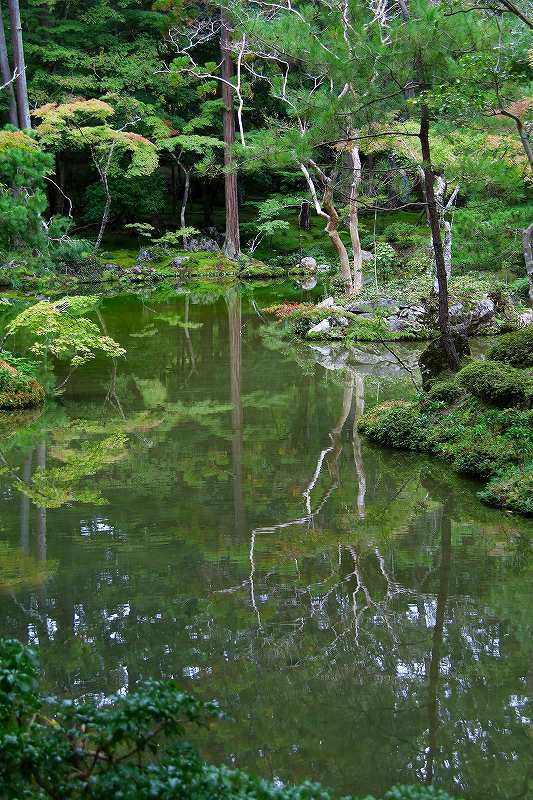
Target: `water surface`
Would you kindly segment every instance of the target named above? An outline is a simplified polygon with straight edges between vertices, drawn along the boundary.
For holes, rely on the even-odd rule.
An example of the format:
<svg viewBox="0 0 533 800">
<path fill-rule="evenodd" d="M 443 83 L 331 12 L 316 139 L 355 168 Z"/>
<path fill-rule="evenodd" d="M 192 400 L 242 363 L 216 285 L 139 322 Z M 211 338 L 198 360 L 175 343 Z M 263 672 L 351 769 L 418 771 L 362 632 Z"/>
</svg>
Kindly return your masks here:
<svg viewBox="0 0 533 800">
<path fill-rule="evenodd" d="M 458 479 L 442 463 L 373 447 L 356 435 L 356 418 L 374 402 L 412 394 L 412 377 L 389 352 L 372 346 L 353 349 L 288 345 L 261 316 L 261 308 L 274 300 L 268 290 L 192 287 L 144 297 L 124 295 L 104 301 L 100 324 L 129 351 L 126 358 L 114 364 L 96 361 L 79 371 L 68 385 L 62 403 L 41 412 L 4 416 L 0 422 L 2 455 L 0 553 L 0 632 L 40 645 L 47 687 L 66 696 L 103 698 L 113 692 L 125 692 L 143 678 L 173 676 L 205 697 L 217 697 L 234 721 L 218 725 L 199 743 L 206 754 L 283 781 L 315 778 L 341 792 L 377 793 L 395 782 L 432 782 L 470 798 L 531 797 L 533 773 L 531 706 L 533 683 L 531 526 L 525 521 L 485 507 L 476 499 L 476 484 Z M 412 348 L 395 346 L 404 365 L 417 360 Z"/>
</svg>

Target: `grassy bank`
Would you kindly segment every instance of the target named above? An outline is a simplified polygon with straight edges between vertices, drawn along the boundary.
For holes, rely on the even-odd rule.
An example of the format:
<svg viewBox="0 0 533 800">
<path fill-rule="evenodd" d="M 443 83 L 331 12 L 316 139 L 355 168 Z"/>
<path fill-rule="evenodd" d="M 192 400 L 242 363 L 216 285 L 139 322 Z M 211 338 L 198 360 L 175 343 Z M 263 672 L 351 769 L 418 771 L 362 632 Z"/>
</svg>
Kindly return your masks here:
<svg viewBox="0 0 533 800">
<path fill-rule="evenodd" d="M 430 453 L 447 460 L 458 472 L 484 481 L 485 485 L 478 495 L 485 502 L 514 512 L 533 515 L 533 330 L 531 326 L 503 336 L 488 350 L 486 360 L 475 360 L 465 364 L 455 376 L 435 383 L 415 401 L 385 403 L 373 409 L 360 420 L 359 430 L 373 441 L 392 448 Z"/>
</svg>

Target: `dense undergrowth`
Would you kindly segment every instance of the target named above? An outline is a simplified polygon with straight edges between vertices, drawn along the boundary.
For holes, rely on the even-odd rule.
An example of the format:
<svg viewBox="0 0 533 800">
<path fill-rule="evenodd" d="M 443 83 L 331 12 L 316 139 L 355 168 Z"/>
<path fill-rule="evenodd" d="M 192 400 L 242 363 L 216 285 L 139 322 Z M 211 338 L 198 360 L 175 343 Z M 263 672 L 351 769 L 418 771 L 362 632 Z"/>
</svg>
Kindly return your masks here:
<svg viewBox="0 0 533 800">
<path fill-rule="evenodd" d="M 446 459 L 457 472 L 485 481 L 485 488 L 478 494 L 485 502 L 514 512 L 533 515 L 533 328 L 528 327 L 516 332 L 505 334 L 489 349 L 486 360 L 475 360 L 465 364 L 456 375 L 435 383 L 414 402 L 393 402 L 378 406 L 366 414 L 359 423 L 359 430 L 377 443 L 400 449 L 431 453 Z"/>
<path fill-rule="evenodd" d="M 206 763 L 185 737 L 188 725 L 205 726 L 216 724 L 225 717 L 215 702 L 204 702 L 179 688 L 174 681 L 150 681 L 126 696 L 116 696 L 100 707 L 91 702 L 76 702 L 46 696 L 40 688 L 39 663 L 36 652 L 14 640 L 0 640 L 0 776 L 3 796 L 37 800 L 79 798 L 127 800 L 159 799 L 164 800 L 333 800 L 333 795 L 318 784 L 307 782 L 293 787 L 264 780 L 238 769 Z M 446 792 L 423 786 L 396 787 L 385 793 L 383 800 L 452 800 Z"/>
</svg>

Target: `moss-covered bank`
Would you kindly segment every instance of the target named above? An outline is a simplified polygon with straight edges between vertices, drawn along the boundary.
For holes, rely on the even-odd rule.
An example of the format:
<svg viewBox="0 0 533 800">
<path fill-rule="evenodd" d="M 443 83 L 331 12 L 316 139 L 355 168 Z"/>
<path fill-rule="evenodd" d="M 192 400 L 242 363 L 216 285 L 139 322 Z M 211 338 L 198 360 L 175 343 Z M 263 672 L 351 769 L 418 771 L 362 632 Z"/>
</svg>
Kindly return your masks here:
<svg viewBox="0 0 533 800">
<path fill-rule="evenodd" d="M 533 327 L 506 334 L 487 352 L 487 359 L 469 362 L 452 378 L 436 383 L 413 402 L 395 402 L 383 404 L 371 410 L 359 421 L 359 430 L 377 443 L 395 448 L 430 453 L 444 458 L 459 472 L 485 481 L 486 485 L 478 496 L 487 503 L 522 514 L 533 515 Z"/>
<path fill-rule="evenodd" d="M 369 279 L 356 301 L 335 293 L 334 281 L 331 295 L 318 304 L 306 303 L 295 304 L 282 303 L 269 309 L 282 323 L 288 335 L 309 340 L 383 341 L 410 340 L 430 340 L 438 333 L 438 301 L 430 276 L 424 275 L 414 280 L 394 281 L 378 289 Z M 509 285 L 490 276 L 473 273 L 450 280 L 450 320 L 456 329 L 469 336 L 492 335 L 511 330 L 523 321 L 521 317 L 528 312 Z"/>
</svg>

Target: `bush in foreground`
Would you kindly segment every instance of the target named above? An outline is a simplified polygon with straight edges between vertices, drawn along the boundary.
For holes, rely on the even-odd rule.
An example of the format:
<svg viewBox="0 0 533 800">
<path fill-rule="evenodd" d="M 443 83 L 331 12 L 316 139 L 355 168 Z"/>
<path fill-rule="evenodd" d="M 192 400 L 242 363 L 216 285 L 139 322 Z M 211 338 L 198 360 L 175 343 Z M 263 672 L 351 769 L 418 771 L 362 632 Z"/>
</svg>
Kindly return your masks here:
<svg viewBox="0 0 533 800">
<path fill-rule="evenodd" d="M 126 696 L 116 696 L 103 706 L 45 697 L 39 693 L 39 664 L 36 652 L 14 640 L 0 640 L 0 782 L 3 797 L 37 800 L 89 798 L 93 800 L 271 800 L 333 800 L 330 792 L 311 782 L 285 787 L 254 777 L 241 770 L 206 763 L 184 738 L 186 724 L 207 725 L 224 717 L 216 703 L 201 701 L 178 688 L 174 681 L 152 681 Z M 448 794 L 432 787 L 394 787 L 385 794 L 383 800 L 451 800 Z"/>
</svg>

